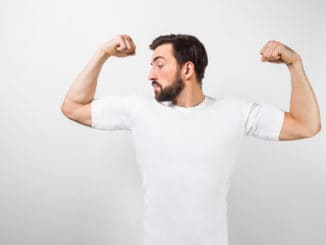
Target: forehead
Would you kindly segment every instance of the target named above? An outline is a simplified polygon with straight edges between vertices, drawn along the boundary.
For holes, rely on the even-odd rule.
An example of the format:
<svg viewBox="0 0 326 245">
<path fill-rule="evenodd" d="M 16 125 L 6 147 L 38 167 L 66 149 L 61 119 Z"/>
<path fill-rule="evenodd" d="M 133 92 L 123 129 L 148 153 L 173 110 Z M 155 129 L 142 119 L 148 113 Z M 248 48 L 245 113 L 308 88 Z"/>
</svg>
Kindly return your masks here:
<svg viewBox="0 0 326 245">
<path fill-rule="evenodd" d="M 161 59 L 168 61 L 173 61 L 174 58 L 173 53 L 173 47 L 171 43 L 166 43 L 168 44 L 163 44 L 159 46 L 153 51 L 152 58 L 152 62 L 156 62 L 154 61 Z"/>
</svg>

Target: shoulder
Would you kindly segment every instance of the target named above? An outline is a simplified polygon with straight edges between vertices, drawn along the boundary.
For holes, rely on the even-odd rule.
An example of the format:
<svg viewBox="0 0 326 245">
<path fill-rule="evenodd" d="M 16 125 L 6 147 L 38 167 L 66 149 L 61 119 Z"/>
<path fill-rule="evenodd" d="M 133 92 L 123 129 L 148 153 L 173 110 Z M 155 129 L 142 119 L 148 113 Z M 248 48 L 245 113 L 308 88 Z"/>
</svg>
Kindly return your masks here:
<svg viewBox="0 0 326 245">
<path fill-rule="evenodd" d="M 153 104 L 153 99 L 151 96 L 138 93 L 134 92 L 136 93 L 131 93 L 127 95 L 124 96 L 124 99 L 126 107 L 130 108 L 131 110 L 137 114 L 139 113 L 143 113 L 148 107 L 149 109 L 149 105 Z"/>
<path fill-rule="evenodd" d="M 141 94 L 139 93 L 131 93 L 126 96 L 126 100 L 127 100 L 134 105 L 134 106 L 139 105 L 143 106 L 144 105 L 152 102 L 152 98 L 150 96 Z"/>
<path fill-rule="evenodd" d="M 211 98 L 212 102 L 216 104 L 217 105 L 221 105 L 226 107 L 235 108 L 244 109 L 249 106 L 254 102 L 248 99 L 237 97 L 230 95 L 225 95 L 227 96 L 213 98 L 213 97 L 208 96 Z"/>
<path fill-rule="evenodd" d="M 259 104 L 254 101 L 254 100 L 246 98 L 233 96 L 232 95 L 228 95 L 226 96 L 217 98 L 215 102 L 215 107 L 218 109 L 222 109 L 227 115 L 231 115 L 232 117 L 236 117 L 243 118 L 254 109 L 259 107 Z"/>
<path fill-rule="evenodd" d="M 95 110 L 96 107 L 107 108 L 109 109 L 114 108 L 133 110 L 140 107 L 144 104 L 146 100 L 145 96 L 142 95 L 137 93 L 128 93 L 130 94 L 120 95 L 107 95 L 102 97 L 96 98 L 92 101 L 92 106 Z"/>
<path fill-rule="evenodd" d="M 135 93 L 131 93 L 124 95 L 117 95 L 111 96 L 117 99 L 121 99 L 126 105 L 134 107 L 141 104 L 146 103 L 146 102 L 148 99 L 146 95 L 143 95 L 139 93 L 133 92 Z"/>
</svg>

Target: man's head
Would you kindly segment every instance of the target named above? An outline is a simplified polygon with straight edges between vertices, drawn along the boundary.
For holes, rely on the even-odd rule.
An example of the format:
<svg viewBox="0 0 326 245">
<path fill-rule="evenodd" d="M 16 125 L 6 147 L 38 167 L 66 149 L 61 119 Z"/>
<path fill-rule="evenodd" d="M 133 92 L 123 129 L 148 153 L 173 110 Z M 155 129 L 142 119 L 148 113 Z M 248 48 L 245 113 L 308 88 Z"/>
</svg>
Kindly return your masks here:
<svg viewBox="0 0 326 245">
<path fill-rule="evenodd" d="M 195 37 L 190 35 L 174 34 L 160 36 L 153 40 L 149 47 L 153 51 L 153 58 L 151 64 L 153 66 L 147 79 L 152 80 L 152 85 L 154 85 L 156 98 L 159 101 L 175 100 L 185 86 L 185 80 L 195 81 L 201 88 L 205 70 L 208 63 L 207 54 L 204 45 Z"/>
</svg>

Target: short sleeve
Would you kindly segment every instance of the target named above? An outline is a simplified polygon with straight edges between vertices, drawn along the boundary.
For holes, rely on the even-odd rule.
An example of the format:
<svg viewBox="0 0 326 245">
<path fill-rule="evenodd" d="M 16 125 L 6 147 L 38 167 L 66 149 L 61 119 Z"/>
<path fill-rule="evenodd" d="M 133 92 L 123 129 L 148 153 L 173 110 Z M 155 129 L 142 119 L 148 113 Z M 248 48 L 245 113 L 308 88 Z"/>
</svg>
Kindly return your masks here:
<svg viewBox="0 0 326 245">
<path fill-rule="evenodd" d="M 91 127 L 93 128 L 105 130 L 131 130 L 133 123 L 133 105 L 135 96 L 132 94 L 128 95 L 123 96 L 119 95 L 115 95 L 107 96 L 100 98 L 92 100 L 91 105 L 91 112 L 92 122 Z"/>
<path fill-rule="evenodd" d="M 245 113 L 244 136 L 253 136 L 265 140 L 270 140 L 279 141 L 279 137 L 281 129 L 283 124 L 285 112 L 274 106 L 275 105 L 268 104 L 252 102 L 247 102 L 246 113 Z"/>
</svg>

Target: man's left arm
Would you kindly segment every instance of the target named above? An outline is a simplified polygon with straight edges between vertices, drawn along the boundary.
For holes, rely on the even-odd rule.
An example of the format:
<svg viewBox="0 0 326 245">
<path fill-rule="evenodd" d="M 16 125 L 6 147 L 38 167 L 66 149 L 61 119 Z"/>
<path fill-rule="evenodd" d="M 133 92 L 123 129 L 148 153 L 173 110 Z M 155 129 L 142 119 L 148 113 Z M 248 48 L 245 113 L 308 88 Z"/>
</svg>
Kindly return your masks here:
<svg viewBox="0 0 326 245">
<path fill-rule="evenodd" d="M 273 63 L 283 63 L 287 65 L 290 73 L 292 85 L 292 89 L 290 105 L 290 111 L 285 113 L 283 125 L 279 137 L 280 140 L 292 140 L 311 137 L 318 133 L 321 129 L 320 113 L 316 97 L 307 77 L 304 71 L 303 64 L 300 55 L 290 48 L 280 42 L 274 41 L 268 41 L 259 53 L 262 55 L 261 59 L 263 62 L 267 61 Z"/>
</svg>

